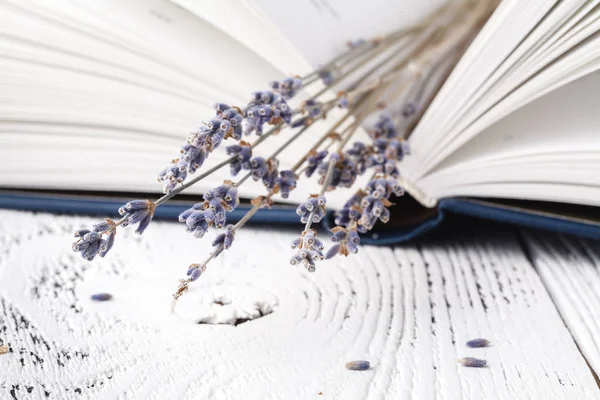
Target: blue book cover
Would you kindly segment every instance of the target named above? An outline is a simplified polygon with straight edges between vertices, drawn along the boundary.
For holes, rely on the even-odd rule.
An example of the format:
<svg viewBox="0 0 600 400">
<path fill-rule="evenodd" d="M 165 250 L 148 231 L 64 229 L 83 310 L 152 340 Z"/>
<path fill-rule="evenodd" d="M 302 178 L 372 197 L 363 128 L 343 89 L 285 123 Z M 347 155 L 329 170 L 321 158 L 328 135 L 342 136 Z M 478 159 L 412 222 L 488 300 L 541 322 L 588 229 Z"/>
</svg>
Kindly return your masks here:
<svg viewBox="0 0 600 400">
<path fill-rule="evenodd" d="M 556 232 L 569 234 L 592 239 L 600 239 L 600 209 L 595 207 L 544 203 L 459 198 L 441 199 L 435 209 L 428 209 L 420 205 L 408 195 L 398 199 L 392 210 L 392 218 L 388 224 L 380 224 L 372 231 L 362 236 L 361 242 L 365 244 L 388 245 L 410 241 L 438 228 L 450 216 L 465 216 Z M 107 196 L 87 194 L 61 194 L 44 192 L 5 190 L 0 192 L 0 208 L 8 209 L 65 214 L 82 214 L 109 217 L 117 215 L 116 210 L 132 197 Z M 299 225 L 299 219 L 294 205 L 275 204 L 270 209 L 261 209 L 250 221 L 255 224 Z M 172 201 L 157 208 L 154 219 L 176 221 L 179 214 L 196 202 L 192 199 Z M 251 207 L 250 203 L 242 203 L 228 215 L 228 221 L 237 222 Z M 325 230 L 334 226 L 334 212 L 330 210 L 321 224 Z"/>
</svg>

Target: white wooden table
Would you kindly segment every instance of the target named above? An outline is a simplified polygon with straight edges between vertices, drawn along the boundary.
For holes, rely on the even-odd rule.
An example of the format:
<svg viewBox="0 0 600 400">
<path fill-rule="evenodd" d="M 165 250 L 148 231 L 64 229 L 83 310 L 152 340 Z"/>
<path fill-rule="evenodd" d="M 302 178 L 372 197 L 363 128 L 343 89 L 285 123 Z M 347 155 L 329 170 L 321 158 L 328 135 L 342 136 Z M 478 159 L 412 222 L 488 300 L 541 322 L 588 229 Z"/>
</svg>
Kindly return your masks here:
<svg viewBox="0 0 600 400">
<path fill-rule="evenodd" d="M 155 222 L 141 238 L 130 231 L 121 231 L 110 256 L 88 263 L 70 251 L 72 229 L 91 225 L 96 219 L 0 210 L 0 344 L 9 344 L 10 352 L 0 356 L 0 399 L 449 399 L 597 399 L 600 393 L 594 372 L 600 370 L 600 251 L 597 243 L 529 232 L 502 231 L 481 237 L 456 237 L 447 242 L 428 242 L 391 248 L 362 247 L 356 256 L 321 263 L 313 275 L 289 265 L 291 233 L 252 228 L 239 231 L 233 250 L 223 253 L 171 312 L 171 295 L 189 263 L 201 260 L 208 253 L 210 237 L 201 242 L 187 235 L 180 224 Z M 456 360 L 464 355 L 487 359 L 489 367 L 480 369 L 461 367 Z M 368 359 L 373 367 L 367 371 L 348 371 L 343 364 L 354 359 Z M 493 345 L 483 349 L 468 349 L 464 341 L 478 337 L 490 339 Z M 91 302 L 90 294 L 107 291 L 115 296 L 111 302 Z"/>
</svg>

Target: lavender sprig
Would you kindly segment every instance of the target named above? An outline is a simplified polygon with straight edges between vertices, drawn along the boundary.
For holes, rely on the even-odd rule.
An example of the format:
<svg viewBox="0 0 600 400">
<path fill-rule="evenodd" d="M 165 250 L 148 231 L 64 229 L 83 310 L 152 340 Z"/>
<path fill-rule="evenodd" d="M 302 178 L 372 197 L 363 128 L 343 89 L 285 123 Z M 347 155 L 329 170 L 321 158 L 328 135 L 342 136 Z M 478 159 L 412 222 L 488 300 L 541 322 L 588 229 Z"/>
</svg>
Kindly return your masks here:
<svg viewBox="0 0 600 400">
<path fill-rule="evenodd" d="M 137 225 L 136 232 L 141 234 L 149 226 L 156 208 L 184 190 L 223 167 L 228 167 L 232 176 L 242 175 L 236 182 L 227 180 L 221 185 L 204 193 L 203 200 L 181 214 L 180 218 L 188 231 L 201 238 L 210 228 L 221 229 L 212 243 L 213 250 L 204 262 L 191 265 L 175 296 L 179 296 L 206 271 L 207 264 L 232 246 L 237 232 L 259 209 L 270 206 L 277 193 L 286 199 L 294 189 L 303 175 L 309 178 L 316 176 L 321 185 L 320 193 L 312 195 L 297 210 L 304 229 L 292 245 L 296 251 L 290 261 L 293 265 L 303 264 L 309 272 L 315 271 L 317 262 L 325 258 L 356 253 L 360 240 L 359 234 L 370 231 L 378 221 L 385 223 L 389 220 L 393 196 L 402 195 L 403 191 L 397 184 L 401 162 L 410 150 L 403 139 L 420 118 L 441 82 L 424 85 L 425 77 L 444 76 L 437 68 L 452 66 L 446 60 L 447 56 L 459 54 L 474 34 L 468 28 L 478 26 L 489 10 L 485 7 L 470 8 L 450 4 L 417 26 L 372 40 L 352 42 L 349 51 L 305 77 L 290 77 L 270 84 L 270 89 L 254 92 L 244 109 L 221 103 L 215 104 L 215 115 L 189 136 L 180 153 L 160 174 L 165 195 L 153 202 L 149 200 L 133 200 L 119 209 L 122 216 L 118 221 L 107 220 L 88 230 L 78 230 L 73 248 L 89 261 L 98 255 L 104 256 L 113 246 L 118 226 Z M 278 155 L 336 105 L 347 111 L 321 139 L 289 169 L 280 168 Z M 326 192 L 340 188 L 353 187 L 358 176 L 369 172 L 372 176 L 366 186 L 356 191 L 336 215 L 336 226 L 331 230 L 333 245 L 326 251 L 312 225 L 321 221 L 326 213 Z M 239 205 L 238 188 L 251 178 L 262 182 L 268 194 L 254 199 L 250 211 L 235 225 L 227 224 L 227 214 Z M 256 153 L 257 146 L 285 128 L 301 128 L 267 158 Z M 369 132 L 370 142 L 358 140 L 345 148 L 361 123 L 377 109 L 386 109 Z M 322 78 L 328 86 L 293 110 L 288 102 L 298 95 L 301 89 Z M 225 150 L 229 158 L 193 177 L 207 160 L 227 139 L 233 142 Z M 342 90 L 333 98 L 322 100 L 333 86 Z M 241 140 L 243 135 L 256 133 L 258 137 L 252 144 Z M 403 105 L 398 109 L 393 102 L 403 98 Z M 328 148 L 338 143 L 335 152 Z M 436 19 L 441 13 L 448 17 Z M 336 132 L 344 123 L 346 128 Z M 346 123 L 351 115 L 355 120 Z M 456 25 L 461 29 L 451 30 Z"/>
</svg>

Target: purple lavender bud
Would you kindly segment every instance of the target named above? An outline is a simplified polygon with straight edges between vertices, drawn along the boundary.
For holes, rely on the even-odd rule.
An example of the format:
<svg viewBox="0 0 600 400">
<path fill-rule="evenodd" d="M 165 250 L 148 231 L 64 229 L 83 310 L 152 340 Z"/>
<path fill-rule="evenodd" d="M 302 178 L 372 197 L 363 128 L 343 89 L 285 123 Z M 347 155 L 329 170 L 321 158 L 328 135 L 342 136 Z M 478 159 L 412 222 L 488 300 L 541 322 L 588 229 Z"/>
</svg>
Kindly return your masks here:
<svg viewBox="0 0 600 400">
<path fill-rule="evenodd" d="M 282 197 L 285 198 L 289 197 L 289 192 L 296 187 L 298 177 L 293 171 L 289 170 L 285 170 L 280 172 L 280 177 L 275 179 L 275 185 L 279 185 L 280 192 Z"/>
<path fill-rule="evenodd" d="M 194 173 L 197 169 L 201 167 L 206 159 L 207 155 L 204 149 L 201 149 L 193 159 L 189 162 L 188 169 L 189 173 Z"/>
<path fill-rule="evenodd" d="M 259 116 L 262 117 L 267 118 L 271 117 L 271 116 L 273 112 L 273 108 L 269 105 L 262 105 L 260 106 L 259 106 L 257 111 Z"/>
<path fill-rule="evenodd" d="M 402 113 L 403 117 L 407 118 L 413 115 L 417 112 L 417 106 L 413 103 L 406 103 L 402 111 Z"/>
<path fill-rule="evenodd" d="M 219 147 L 225 137 L 225 133 L 221 131 L 216 131 L 211 137 L 211 144 L 210 151 L 212 151 L 218 147 Z"/>
<path fill-rule="evenodd" d="M 77 238 L 81 238 L 86 235 L 86 234 L 91 232 L 90 230 L 86 229 L 81 229 L 74 232 L 74 237 Z"/>
<path fill-rule="evenodd" d="M 95 232 L 103 232 L 108 230 L 112 228 L 114 224 L 111 220 L 111 222 L 107 221 L 105 221 L 98 224 L 93 225 L 93 226 L 92 230 Z"/>
<path fill-rule="evenodd" d="M 222 103 L 215 103 L 213 106 L 213 108 L 217 111 L 221 111 L 221 112 L 226 110 L 230 108 L 230 106 L 226 104 Z"/>
<path fill-rule="evenodd" d="M 379 217 L 379 218 L 383 223 L 387 223 L 389 221 L 390 217 L 390 211 L 386 208 L 384 208 L 382 212 Z"/>
<path fill-rule="evenodd" d="M 180 214 L 178 218 L 179 222 L 185 222 L 186 220 L 195 210 L 194 208 L 191 208 L 184 211 Z"/>
<path fill-rule="evenodd" d="M 347 239 L 348 241 L 353 243 L 357 246 L 360 242 L 360 238 L 356 230 L 349 230 Z"/>
<path fill-rule="evenodd" d="M 459 358 L 458 361 L 461 364 L 467 367 L 471 367 L 480 368 L 486 367 L 487 363 L 487 361 L 483 359 L 481 359 L 470 357 L 465 357 L 463 358 Z"/>
<path fill-rule="evenodd" d="M 234 238 L 233 232 L 230 234 L 226 234 L 224 241 L 224 247 L 225 249 L 229 249 L 231 246 L 233 242 Z"/>
<path fill-rule="evenodd" d="M 90 296 L 91 300 L 96 301 L 107 301 L 112 300 L 113 296 L 111 294 L 107 293 L 97 293 Z"/>
<path fill-rule="evenodd" d="M 356 253 L 358 252 L 358 248 L 356 244 L 350 241 L 347 241 L 345 244 L 346 247 L 350 253 Z"/>
<path fill-rule="evenodd" d="M 297 248 L 300 244 L 301 244 L 302 240 L 301 238 L 298 238 L 293 241 L 292 240 L 291 247 L 293 249 Z"/>
<path fill-rule="evenodd" d="M 306 268 L 308 272 L 313 273 L 311 272 L 315 272 L 316 268 L 315 262 L 313 258 L 311 257 L 312 258 L 308 258 L 304 259 L 305 268 Z"/>
<path fill-rule="evenodd" d="M 270 190 L 274 188 L 278 174 L 277 170 L 272 170 L 274 171 L 267 171 L 267 172 L 262 178 L 262 182 L 265 187 Z"/>
<path fill-rule="evenodd" d="M 230 183 L 225 183 L 221 185 L 220 185 L 212 190 L 212 195 L 213 193 L 214 198 L 221 199 L 223 199 L 232 186 Z"/>
<path fill-rule="evenodd" d="M 86 250 L 90 245 L 90 243 L 89 242 L 85 242 L 79 241 L 81 242 L 74 242 L 72 245 L 72 250 L 75 252 L 82 252 Z"/>
<path fill-rule="evenodd" d="M 318 74 L 322 81 L 327 87 L 333 83 L 334 83 L 335 79 L 334 75 L 332 71 L 328 69 L 324 69 L 326 70 L 320 70 Z"/>
<path fill-rule="evenodd" d="M 113 246 L 116 234 L 116 230 L 113 230 L 109 232 L 109 233 L 106 240 L 102 243 L 99 254 L 100 257 L 104 257 L 111 249 Z"/>
<path fill-rule="evenodd" d="M 252 175 L 254 180 L 258 180 L 262 178 L 267 172 L 268 167 L 267 169 L 266 161 L 264 158 L 260 157 L 254 157 L 250 162 L 251 167 L 252 171 Z"/>
<path fill-rule="evenodd" d="M 296 265 L 300 264 L 303 260 L 303 259 L 299 253 L 295 253 L 290 260 L 290 264 L 292 265 Z"/>
<path fill-rule="evenodd" d="M 154 215 L 149 213 L 148 215 L 141 220 L 135 232 L 136 233 L 141 235 L 147 228 L 152 220 L 153 216 Z"/>
<path fill-rule="evenodd" d="M 224 202 L 229 207 L 229 211 L 231 211 L 235 209 L 239 203 L 238 190 L 236 187 L 231 187 L 227 192 L 223 198 Z"/>
<path fill-rule="evenodd" d="M 322 150 L 324 151 L 315 152 L 308 157 L 307 160 L 307 167 L 305 171 L 305 175 L 308 177 L 312 176 L 313 174 L 316 170 L 318 166 L 325 158 L 328 154 L 327 150 Z"/>
<path fill-rule="evenodd" d="M 476 348 L 487 347 L 490 343 L 490 341 L 486 339 L 482 338 L 476 338 L 478 339 L 473 339 L 466 342 L 467 347 Z"/>
<path fill-rule="evenodd" d="M 309 116 L 305 116 L 296 120 L 291 123 L 291 128 L 295 128 L 303 126 L 307 126 L 311 124 L 313 122 L 313 118 Z"/>
<path fill-rule="evenodd" d="M 401 144 L 403 154 L 407 155 L 410 154 L 410 146 L 407 141 L 402 141 Z"/>
<path fill-rule="evenodd" d="M 225 237 L 226 236 L 223 232 L 223 234 L 219 234 L 214 240 L 213 239 L 212 246 L 215 247 L 222 245 L 224 243 Z"/>
<path fill-rule="evenodd" d="M 100 233 L 94 232 L 90 232 L 86 234 L 82 238 L 84 242 L 88 242 L 90 243 L 98 241 L 102 238 L 102 235 Z"/>
<path fill-rule="evenodd" d="M 367 43 L 367 42 L 365 39 L 361 38 L 353 40 L 347 42 L 348 46 L 353 49 L 361 46 Z"/>
<path fill-rule="evenodd" d="M 189 277 L 191 281 L 195 281 L 200 277 L 202 273 L 202 269 L 198 267 L 194 266 L 195 267 L 190 267 L 187 272 L 187 274 Z"/>
<path fill-rule="evenodd" d="M 325 212 L 323 208 L 319 207 L 314 211 L 312 219 L 313 222 L 316 223 L 320 222 L 324 217 L 325 216 Z"/>
<path fill-rule="evenodd" d="M 100 244 L 101 246 L 100 240 L 90 243 L 90 244 L 88 248 L 82 254 L 85 259 L 89 261 L 92 261 L 93 259 L 98 253 L 100 249 Z"/>
<path fill-rule="evenodd" d="M 222 120 L 219 126 L 219 130 L 226 133 L 230 128 L 231 127 L 231 123 L 227 120 Z"/>
<path fill-rule="evenodd" d="M 338 107 L 342 108 L 343 109 L 347 109 L 349 106 L 349 101 L 347 97 L 342 97 L 338 102 Z"/>
<path fill-rule="evenodd" d="M 339 243 L 335 243 L 337 244 L 332 245 L 326 253 L 325 256 L 326 259 L 330 259 L 332 258 L 339 253 L 341 246 Z"/>
<path fill-rule="evenodd" d="M 147 209 L 141 209 L 129 214 L 127 220 L 130 225 L 135 224 L 139 222 L 143 219 L 149 214 L 149 210 Z"/>
<path fill-rule="evenodd" d="M 188 162 L 194 159 L 202 149 L 189 143 L 187 143 L 182 147 L 180 153 L 181 151 L 182 156 L 181 157 L 182 160 Z M 168 171 L 164 171 L 165 174 Z"/>
<path fill-rule="evenodd" d="M 346 369 L 351 370 L 366 370 L 370 369 L 370 362 L 368 361 L 362 360 L 358 360 L 356 361 L 351 361 L 347 363 L 346 364 Z"/>
<path fill-rule="evenodd" d="M 144 209 L 148 207 L 148 202 L 145 200 L 133 200 L 125 204 L 124 208 L 128 211 L 132 211 L 137 210 Z"/>
<path fill-rule="evenodd" d="M 200 210 L 196 211 L 196 210 L 189 215 L 187 217 L 185 221 L 187 227 L 191 230 L 193 230 L 196 226 L 200 222 L 205 220 L 205 212 L 204 210 Z"/>
<path fill-rule="evenodd" d="M 307 210 L 306 205 L 304 202 L 297 207 L 296 213 L 299 215 L 302 215 L 309 212 L 309 210 Z"/>
<path fill-rule="evenodd" d="M 207 132 L 213 133 L 220 127 L 221 119 L 219 118 L 212 118 L 206 125 Z"/>
<path fill-rule="evenodd" d="M 197 238 L 201 238 L 207 233 L 209 226 L 208 222 L 205 220 L 198 223 L 192 232 L 194 237 Z"/>
<path fill-rule="evenodd" d="M 347 237 L 347 232 L 344 228 L 344 230 L 339 230 L 333 233 L 333 235 L 330 239 L 334 242 L 342 242 L 346 241 Z"/>
<path fill-rule="evenodd" d="M 359 156 L 363 154 L 367 149 L 367 147 L 364 143 L 360 142 L 354 142 L 352 148 L 347 150 L 347 154 L 354 156 Z"/>
</svg>

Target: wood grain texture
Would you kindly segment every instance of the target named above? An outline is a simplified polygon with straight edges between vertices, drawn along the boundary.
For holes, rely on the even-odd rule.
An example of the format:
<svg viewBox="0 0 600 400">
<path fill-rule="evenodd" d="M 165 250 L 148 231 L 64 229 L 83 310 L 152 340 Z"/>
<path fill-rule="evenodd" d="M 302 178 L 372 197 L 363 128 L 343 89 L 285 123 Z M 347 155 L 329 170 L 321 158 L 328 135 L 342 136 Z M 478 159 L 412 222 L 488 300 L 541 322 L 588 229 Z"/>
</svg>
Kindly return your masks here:
<svg viewBox="0 0 600 400">
<path fill-rule="evenodd" d="M 564 320 L 568 326 L 581 351 L 596 374 L 600 374 L 600 242 L 575 238 L 527 231 L 524 235 L 525 241 L 531 254 L 531 258 Z"/>
<path fill-rule="evenodd" d="M 459 238 L 447 243 L 426 243 L 393 249 L 365 247 L 354 257 L 321 263 L 313 275 L 289 265 L 289 243 L 296 234 L 251 228 L 238 232 L 234 249 L 221 255 L 171 313 L 171 295 L 188 264 L 204 257 L 210 237 L 201 242 L 187 235 L 179 224 L 154 222 L 142 237 L 121 229 L 111 255 L 88 264 L 70 251 L 71 230 L 92 224 L 93 219 L 0 211 L 0 344 L 9 343 L 10 353 L 0 356 L 0 398 L 121 399 L 495 399 L 598 399 L 598 387 L 543 285 L 512 234 L 505 231 L 487 239 Z M 488 368 L 472 369 L 458 366 L 457 357 L 470 356 L 488 359 Z M 463 342 L 476 337 L 487 337 L 493 344 L 486 349 L 468 349 Z M 344 363 L 358 359 L 370 360 L 372 367 L 367 371 L 348 371 Z M 91 302 L 90 294 L 107 291 L 115 296 L 111 302 Z"/>
</svg>

